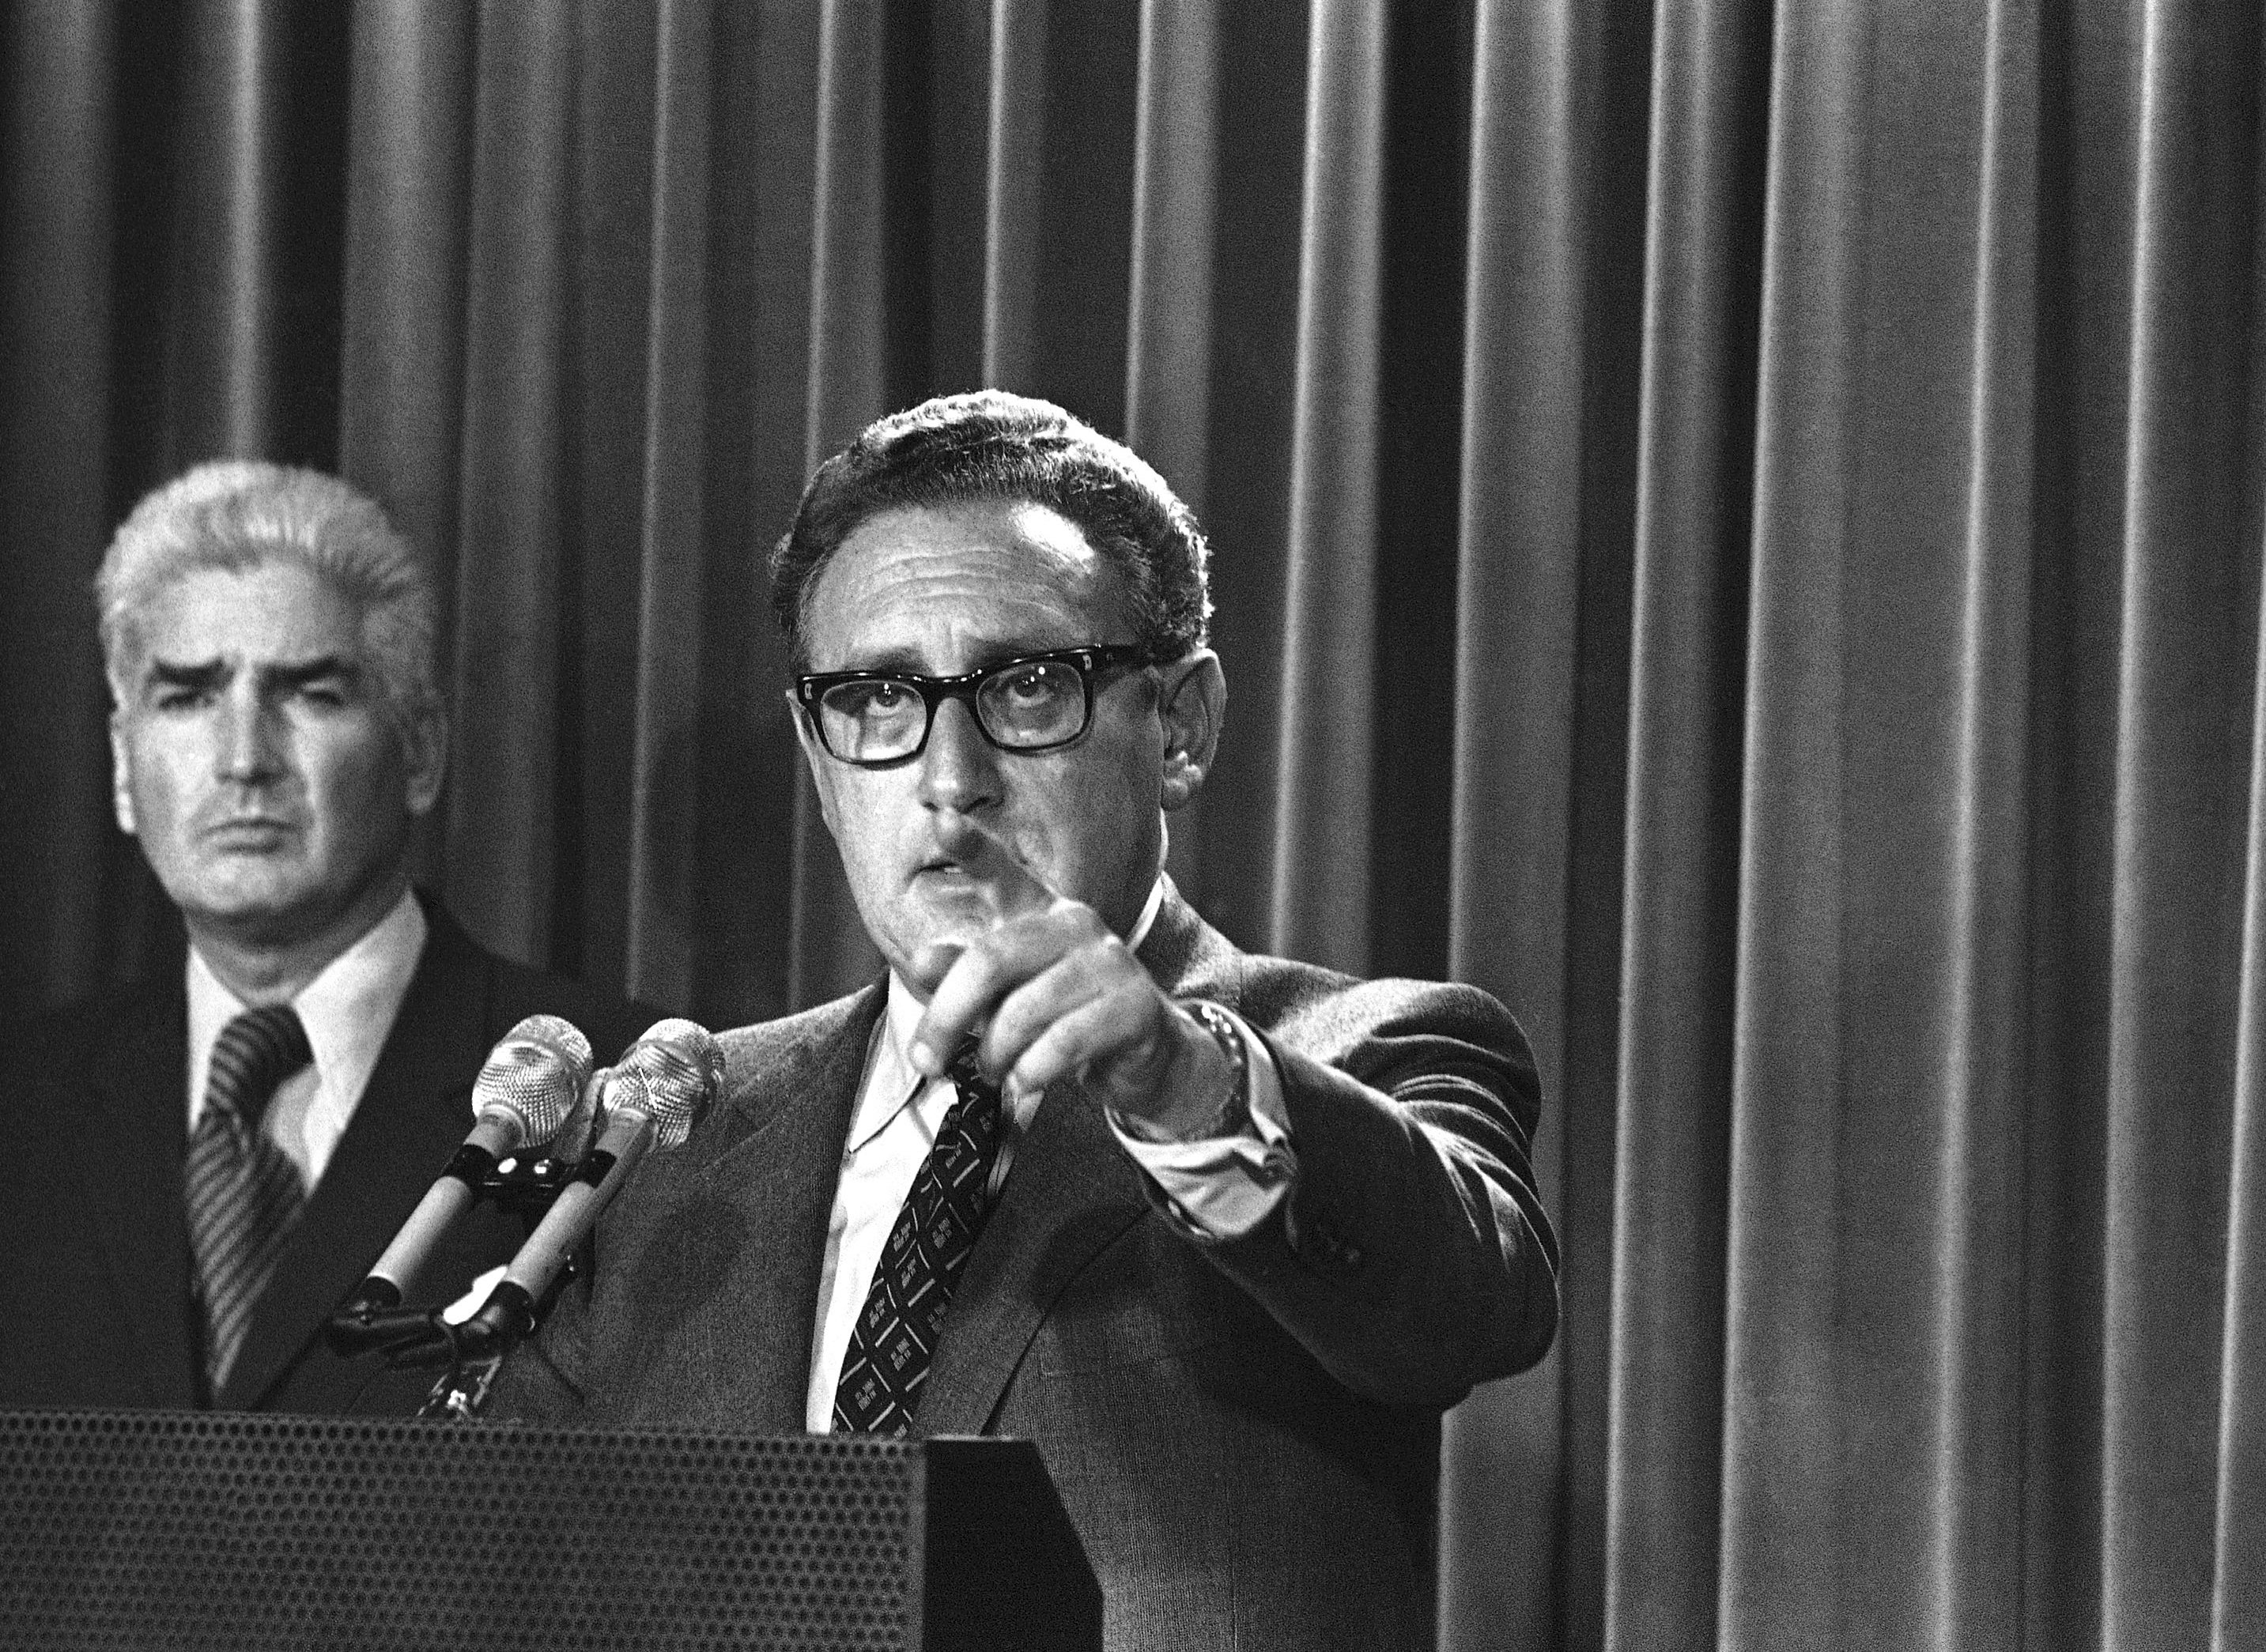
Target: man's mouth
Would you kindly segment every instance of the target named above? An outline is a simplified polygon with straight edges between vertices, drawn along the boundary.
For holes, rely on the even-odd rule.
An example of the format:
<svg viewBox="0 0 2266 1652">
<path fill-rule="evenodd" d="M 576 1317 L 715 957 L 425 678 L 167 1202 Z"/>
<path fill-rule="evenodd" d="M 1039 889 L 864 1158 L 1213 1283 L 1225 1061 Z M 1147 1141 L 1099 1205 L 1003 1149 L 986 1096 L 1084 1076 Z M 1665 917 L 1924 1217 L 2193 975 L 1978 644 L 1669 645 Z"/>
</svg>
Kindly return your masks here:
<svg viewBox="0 0 2266 1652">
<path fill-rule="evenodd" d="M 273 847 L 292 833 L 294 828 L 290 822 L 273 817 L 250 816 L 227 819 L 208 827 L 204 834 L 208 841 L 223 849 L 255 849 Z"/>
</svg>

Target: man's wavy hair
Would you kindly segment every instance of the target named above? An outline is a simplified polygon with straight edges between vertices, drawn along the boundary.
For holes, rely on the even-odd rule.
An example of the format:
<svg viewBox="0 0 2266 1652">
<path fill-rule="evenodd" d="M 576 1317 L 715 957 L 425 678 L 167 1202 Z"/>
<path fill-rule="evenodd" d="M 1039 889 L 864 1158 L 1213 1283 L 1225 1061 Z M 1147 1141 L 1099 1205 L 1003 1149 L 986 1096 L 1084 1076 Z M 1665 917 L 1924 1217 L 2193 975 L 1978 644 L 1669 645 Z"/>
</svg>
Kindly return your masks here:
<svg viewBox="0 0 2266 1652">
<path fill-rule="evenodd" d="M 109 683 L 117 703 L 128 703 L 140 647 L 135 622 L 149 600 L 167 584 L 202 568 L 248 572 L 271 558 L 294 559 L 339 586 L 359 608 L 366 645 L 384 698 L 398 717 L 441 702 L 437 658 L 440 601 L 435 573 L 376 503 L 340 479 L 315 470 L 261 462 L 231 461 L 201 464 L 144 497 L 117 530 L 94 581 L 100 635 Z"/>
<path fill-rule="evenodd" d="M 808 668 L 800 628 L 811 586 L 829 559 L 862 522 L 889 509 L 947 506 L 971 501 L 1027 501 L 1049 506 L 1077 526 L 1119 577 L 1138 644 L 1157 664 L 1177 659 L 1208 642 L 1210 613 L 1207 542 L 1192 513 L 1157 471 L 1129 449 L 1050 403 L 990 389 L 939 397 L 876 421 L 816 469 L 770 561 L 771 601 L 797 671 Z"/>
</svg>

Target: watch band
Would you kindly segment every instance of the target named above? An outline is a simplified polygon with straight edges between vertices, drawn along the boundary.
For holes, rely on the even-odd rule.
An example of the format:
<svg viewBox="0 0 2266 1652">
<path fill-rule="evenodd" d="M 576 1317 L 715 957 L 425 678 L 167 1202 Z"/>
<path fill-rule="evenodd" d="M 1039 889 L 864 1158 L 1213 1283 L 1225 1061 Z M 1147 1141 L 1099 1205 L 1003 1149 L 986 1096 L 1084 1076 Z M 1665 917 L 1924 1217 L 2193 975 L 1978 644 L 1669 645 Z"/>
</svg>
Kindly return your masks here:
<svg viewBox="0 0 2266 1652">
<path fill-rule="evenodd" d="M 1232 1019 L 1224 1008 L 1205 1000 L 1188 1000 L 1181 1003 L 1211 1036 L 1229 1061 L 1233 1081 L 1205 1138 L 1240 1135 L 1246 1132 L 1250 1124 L 1249 1081 L 1249 1057 L 1242 1034 Z"/>
</svg>

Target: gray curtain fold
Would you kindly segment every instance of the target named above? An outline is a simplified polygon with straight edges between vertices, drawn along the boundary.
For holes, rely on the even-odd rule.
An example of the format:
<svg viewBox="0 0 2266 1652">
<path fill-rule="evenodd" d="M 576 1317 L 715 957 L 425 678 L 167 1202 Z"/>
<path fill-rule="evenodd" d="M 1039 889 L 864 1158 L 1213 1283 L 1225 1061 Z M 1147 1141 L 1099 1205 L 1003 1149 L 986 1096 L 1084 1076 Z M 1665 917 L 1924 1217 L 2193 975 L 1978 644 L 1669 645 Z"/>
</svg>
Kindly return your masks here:
<svg viewBox="0 0 2266 1652">
<path fill-rule="evenodd" d="M 469 161 L 468 273 L 464 316 L 420 317 L 422 324 L 461 326 L 464 346 L 453 703 L 493 712 L 456 720 L 442 887 L 470 921 L 507 950 L 534 957 L 551 954 L 561 783 L 558 764 L 573 718 L 562 695 L 571 501 L 566 448 L 574 383 L 569 314 L 578 55 L 572 14 L 559 9 L 486 4 L 479 13 L 472 77 L 475 91 Z"/>
<path fill-rule="evenodd" d="M 1723 1479 L 1717 1605 L 1725 1641 L 1831 1643 L 1853 1620 L 1848 1583 L 1897 1593 L 1892 1575 L 1859 1576 L 1802 1562 L 1824 1534 L 1838 1554 L 1878 1530 L 1874 1487 L 1897 1513 L 1902 1499 L 1867 1470 L 1880 1437 L 1858 1427 L 1867 1390 L 1901 1386 L 1857 1327 L 1841 1323 L 1846 1303 L 1898 1254 L 1870 1224 L 1899 1208 L 1890 1181 L 1863 1175 L 1871 1114 L 1853 1093 L 1855 976 L 1864 959 L 1844 950 L 1840 927 L 1860 880 L 1843 826 L 1868 731 L 1879 728 L 1863 701 L 1868 586 L 1852 540 L 1854 496 L 1868 460 L 1856 430 L 1867 399 L 1855 358 L 1864 284 L 1868 154 L 1880 113 L 1873 76 L 1873 17 L 1859 7 L 1788 10 L 1775 21 L 1764 192 L 1740 811 L 1725 1280 L 1722 1457 L 1743 1470 Z M 1834 1175 L 1835 1197 L 1815 1197 L 1820 1172 Z"/>
<path fill-rule="evenodd" d="M 1718 1618 L 1723 1485 L 1729 1156 L 1750 547 L 1759 295 L 1760 174 L 1771 38 L 1762 9 L 1665 7 L 1657 19 L 1653 55 L 1634 517 L 1626 824 L 1614 1149 L 1602 1540 L 1603 1645 L 1739 1644 Z"/>
<path fill-rule="evenodd" d="M 786 1013 L 876 970 L 800 768 L 760 568 L 810 465 L 879 412 L 986 380 L 1052 397 L 1136 443 L 1197 506 L 1211 535 L 1229 727 L 1201 809 L 1173 821 L 1173 874 L 1234 939 L 1359 972 L 1453 975 L 1502 995 L 1532 1033 L 1547 1095 L 1539 1166 L 1565 1235 L 1564 1329 L 1549 1361 L 1451 1414 L 1439 1539 L 1444 1646 L 2060 1648 L 2266 1645 L 2261 1056 L 2266 851 L 2260 18 L 2249 0 L 1992 0 L 1973 8 L 1488 0 L 1462 10 L 1343 0 L 1072 5 L 1068 0 L 650 0 L 548 5 L 119 4 L 13 7 L 0 22 L 0 1008 L 28 1012 L 163 959 L 176 928 L 109 810 L 105 710 L 87 585 L 111 526 L 141 491 L 200 458 L 251 452 L 336 468 L 374 492 L 448 570 L 455 763 L 425 873 L 492 944 L 720 1024 Z"/>
<path fill-rule="evenodd" d="M 401 528 L 452 570 L 456 566 L 464 407 L 464 333 L 462 325 L 435 324 L 464 314 L 466 297 L 474 75 L 472 11 L 437 0 L 434 4 L 374 8 L 357 19 L 347 78 L 350 103 L 338 469 L 385 502 Z"/>
<path fill-rule="evenodd" d="M 118 200 L 113 188 L 120 76 L 112 59 L 116 21 L 107 6 L 61 7 L 46 18 L 0 13 L 0 62 L 9 80 L 0 119 L 0 358 L 8 379 L 0 400 L 0 773 L 10 797 L 0 846 L 16 875 L 0 879 L 0 931 L 7 939 L 0 1002 L 71 997 L 91 989 L 107 971 L 108 870 L 115 863 L 102 719 L 107 699 L 92 638 L 87 579 L 111 523 L 107 474 L 115 414 L 112 367 Z"/>
<path fill-rule="evenodd" d="M 1385 17 L 1371 7 L 1326 4 L 1316 8 L 1308 47 L 1307 129 L 1288 510 L 1273 892 L 1266 947 L 1340 969 L 1359 969 L 1368 952 L 1375 589 L 1378 579 L 1376 460 L 1379 357 Z"/>
<path fill-rule="evenodd" d="M 627 985 L 640 999 L 677 1004 L 690 1002 L 698 896 L 695 806 L 702 655 L 687 639 L 697 637 L 708 595 L 705 573 L 706 471 L 697 457 L 679 472 L 671 457 L 702 453 L 709 406 L 706 272 L 709 263 L 714 17 L 707 0 L 668 0 L 659 17 L 648 345 L 639 548 L 634 648 L 636 717 L 627 754 L 634 768 L 629 815 L 625 951 Z"/>
</svg>

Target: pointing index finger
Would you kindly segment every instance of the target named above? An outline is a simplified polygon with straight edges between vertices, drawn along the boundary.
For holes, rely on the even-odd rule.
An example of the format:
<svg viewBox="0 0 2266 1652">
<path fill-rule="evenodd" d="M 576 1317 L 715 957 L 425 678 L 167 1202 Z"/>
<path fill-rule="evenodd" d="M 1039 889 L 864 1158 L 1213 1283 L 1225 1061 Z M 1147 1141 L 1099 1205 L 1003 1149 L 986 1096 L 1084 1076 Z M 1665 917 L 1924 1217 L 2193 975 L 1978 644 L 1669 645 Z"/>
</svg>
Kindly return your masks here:
<svg viewBox="0 0 2266 1652">
<path fill-rule="evenodd" d="M 918 965 L 937 979 L 937 985 L 908 1052 L 917 1069 L 932 1077 L 942 1071 L 951 1052 L 964 1037 L 976 1031 L 999 986 L 984 970 L 972 973 L 958 966 L 968 948 L 960 942 L 940 942 L 925 949 Z M 954 823 L 949 848 L 967 870 L 975 875 L 990 895 L 993 930 L 1016 918 L 1045 913 L 1060 899 L 1049 884 L 1019 857 L 1004 840 L 979 822 L 962 817 Z"/>
<path fill-rule="evenodd" d="M 1042 877 L 1021 860 L 1003 839 L 980 822 L 963 817 L 958 824 L 963 841 L 954 848 L 965 853 L 965 863 L 992 884 L 999 921 L 1043 910 L 1054 905 L 1060 897 Z"/>
</svg>

